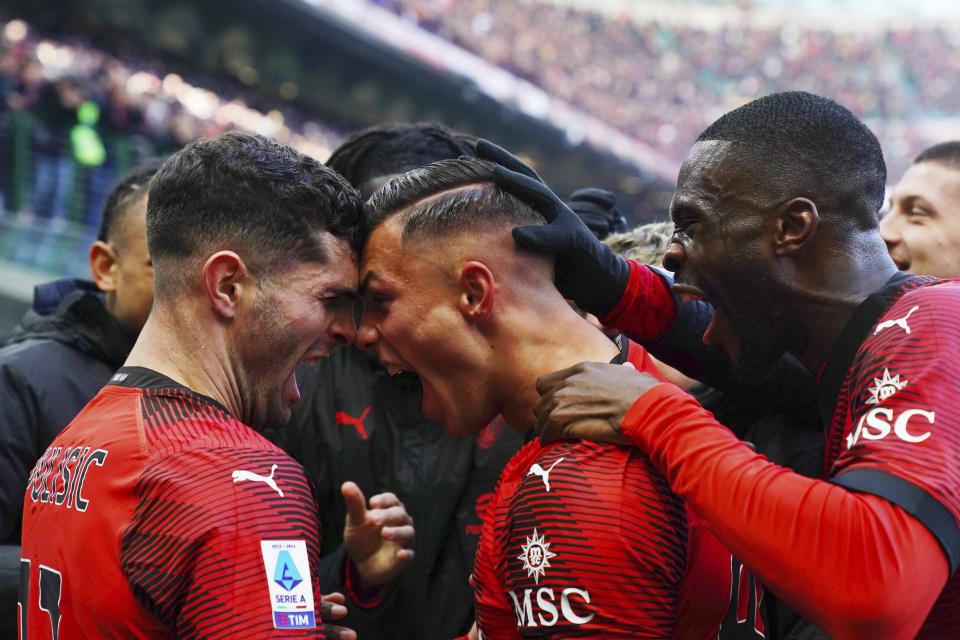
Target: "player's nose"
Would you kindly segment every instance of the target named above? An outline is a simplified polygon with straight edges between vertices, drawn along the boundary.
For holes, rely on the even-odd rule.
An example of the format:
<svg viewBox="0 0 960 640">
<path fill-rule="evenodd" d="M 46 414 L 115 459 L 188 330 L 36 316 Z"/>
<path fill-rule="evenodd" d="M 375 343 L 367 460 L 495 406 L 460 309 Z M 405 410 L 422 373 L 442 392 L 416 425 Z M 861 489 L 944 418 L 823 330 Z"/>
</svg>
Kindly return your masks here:
<svg viewBox="0 0 960 640">
<path fill-rule="evenodd" d="M 366 350 L 373 351 L 379 340 L 379 332 L 375 326 L 364 316 L 356 333 L 356 346 Z"/>
<path fill-rule="evenodd" d="M 662 260 L 663 267 L 670 272 L 677 273 L 681 270 L 685 259 L 685 253 L 680 244 L 671 238 Z"/>
<path fill-rule="evenodd" d="M 879 230 L 882 237 L 889 247 L 898 243 L 901 241 L 901 236 L 898 222 L 897 220 L 898 216 L 893 212 L 889 212 L 879 221 Z"/>
<path fill-rule="evenodd" d="M 357 331 L 354 321 L 352 310 L 348 309 L 337 313 L 329 328 L 328 332 L 333 341 L 339 345 L 346 345 L 353 344 L 355 340 Z"/>
</svg>

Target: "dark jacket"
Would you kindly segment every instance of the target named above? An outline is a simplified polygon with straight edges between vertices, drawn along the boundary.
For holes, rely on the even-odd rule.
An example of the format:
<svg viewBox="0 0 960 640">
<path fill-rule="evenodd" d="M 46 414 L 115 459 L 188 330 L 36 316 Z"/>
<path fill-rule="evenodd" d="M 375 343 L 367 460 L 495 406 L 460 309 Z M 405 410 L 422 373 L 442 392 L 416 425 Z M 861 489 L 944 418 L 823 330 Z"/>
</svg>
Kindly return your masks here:
<svg viewBox="0 0 960 640">
<path fill-rule="evenodd" d="M 413 518 L 416 531 L 414 559 L 385 591 L 378 606 L 366 610 L 352 603 L 345 625 L 356 630 L 361 638 L 447 640 L 465 633 L 474 621 L 474 594 L 467 581 L 472 569 L 485 505 L 505 464 L 522 445 L 524 436 L 498 419 L 474 437 L 458 439 L 447 434 L 441 424 L 425 419 L 420 412 L 421 396 L 415 382 L 392 379 L 374 357 L 354 348 L 339 348 L 320 364 L 314 378 L 303 385 L 302 400 L 294 405 L 290 424 L 274 433 L 265 433 L 305 466 L 316 487 L 323 532 L 322 591 L 344 590 L 345 551 L 341 539 L 346 512 L 339 486 L 348 479 L 357 483 L 367 498 L 385 491 L 395 492 Z"/>
<path fill-rule="evenodd" d="M 0 350 L 0 536 L 0 541 L 5 547 L 0 553 L 0 637 L 16 637 L 15 624 L 19 551 L 5 545 L 19 546 L 23 500 L 28 477 L 36 461 L 56 436 L 102 387 L 127 356 L 135 341 L 106 310 L 100 292 L 92 283 L 76 280 L 60 280 L 35 287 L 33 306 Z"/>
<path fill-rule="evenodd" d="M 92 283 L 76 280 L 61 280 L 36 287 L 33 306 L 0 350 L 0 517 L 0 543 L 19 543 L 23 494 L 29 473 L 38 458 L 54 438 L 102 387 L 122 364 L 133 345 L 134 338 L 126 332 L 106 310 L 100 292 Z"/>
</svg>

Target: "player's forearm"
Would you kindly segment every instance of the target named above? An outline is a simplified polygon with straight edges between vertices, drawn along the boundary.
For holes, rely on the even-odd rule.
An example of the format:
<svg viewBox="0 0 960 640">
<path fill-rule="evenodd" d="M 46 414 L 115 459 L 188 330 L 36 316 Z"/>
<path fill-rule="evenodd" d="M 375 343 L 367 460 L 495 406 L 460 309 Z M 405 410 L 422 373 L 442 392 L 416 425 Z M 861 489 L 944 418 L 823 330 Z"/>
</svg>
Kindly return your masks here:
<svg viewBox="0 0 960 640">
<path fill-rule="evenodd" d="M 747 447 L 690 398 L 669 385 L 659 385 L 637 401 L 624 421 L 624 433 L 629 440 L 648 453 L 656 466 L 666 475 L 673 490 L 690 504 L 731 551 L 789 605 L 818 624 L 833 638 L 913 638 L 947 580 L 947 561 L 935 538 L 921 523 L 880 497 L 853 493 L 829 482 L 807 478 L 775 465 Z"/>
</svg>

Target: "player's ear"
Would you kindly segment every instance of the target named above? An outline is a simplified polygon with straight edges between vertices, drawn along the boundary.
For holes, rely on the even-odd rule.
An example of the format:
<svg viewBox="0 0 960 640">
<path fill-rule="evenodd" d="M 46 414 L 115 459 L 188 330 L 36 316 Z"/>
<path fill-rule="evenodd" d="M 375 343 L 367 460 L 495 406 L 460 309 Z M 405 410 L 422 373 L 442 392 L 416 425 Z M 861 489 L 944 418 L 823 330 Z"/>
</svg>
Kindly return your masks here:
<svg viewBox="0 0 960 640">
<path fill-rule="evenodd" d="M 493 310 L 494 288 L 494 276 L 486 265 L 477 261 L 469 261 L 462 266 L 459 282 L 460 288 L 458 300 L 459 307 L 464 315 L 473 321 L 484 322 L 489 318 Z"/>
<path fill-rule="evenodd" d="M 220 251 L 210 256 L 204 265 L 202 274 L 205 291 L 215 312 L 223 318 L 231 318 L 235 316 L 239 300 L 247 287 L 253 284 L 243 260 L 234 251 Z"/>
<path fill-rule="evenodd" d="M 116 273 L 117 257 L 115 251 L 108 243 L 98 240 L 91 245 L 89 255 L 89 259 L 92 276 L 95 283 L 100 290 L 105 292 L 110 293 L 116 290 Z"/>
<path fill-rule="evenodd" d="M 806 198 L 794 198 L 781 206 L 777 216 L 774 239 L 774 248 L 776 255 L 781 256 L 792 254 L 807 246 L 816 233 L 819 223 L 819 213 L 814 202 Z"/>
</svg>

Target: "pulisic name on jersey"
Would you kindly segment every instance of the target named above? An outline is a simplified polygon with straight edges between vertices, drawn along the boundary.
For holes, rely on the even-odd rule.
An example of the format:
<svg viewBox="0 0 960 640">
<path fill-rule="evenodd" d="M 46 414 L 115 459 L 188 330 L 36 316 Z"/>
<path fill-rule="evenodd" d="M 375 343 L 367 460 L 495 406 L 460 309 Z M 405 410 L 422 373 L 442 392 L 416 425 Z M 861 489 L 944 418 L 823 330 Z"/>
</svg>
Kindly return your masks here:
<svg viewBox="0 0 960 640">
<path fill-rule="evenodd" d="M 83 486 L 91 466 L 95 465 L 102 467 L 109 452 L 104 449 L 91 450 L 90 446 L 51 446 L 38 461 L 32 471 L 28 481 L 28 495 L 33 502 L 47 503 L 68 508 L 73 508 L 81 512 L 86 511 L 89 501 L 84 497 Z"/>
</svg>

